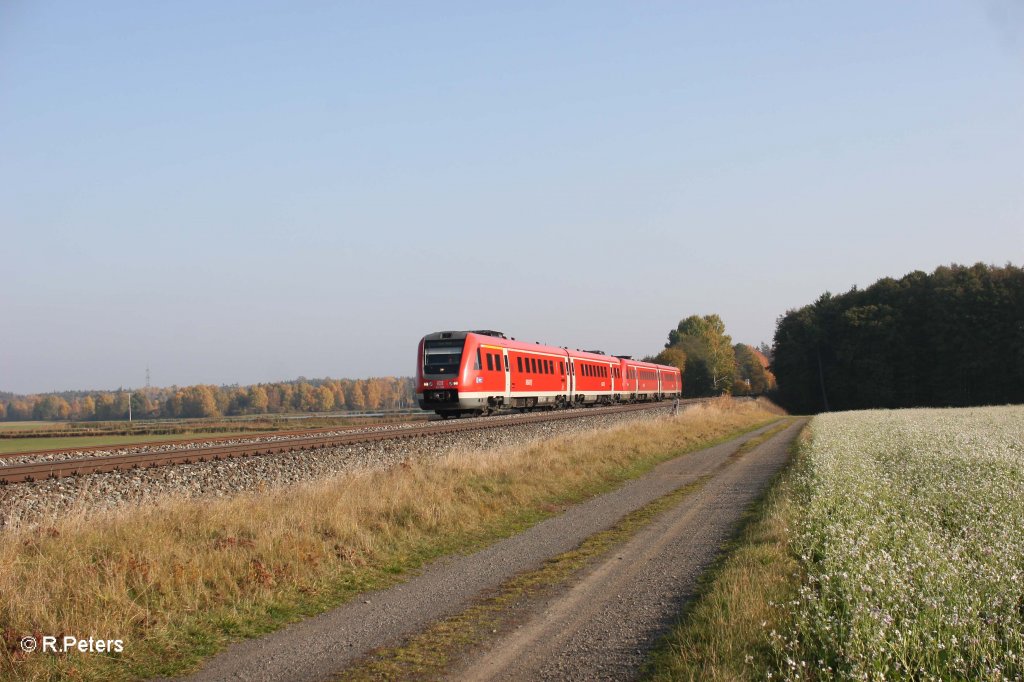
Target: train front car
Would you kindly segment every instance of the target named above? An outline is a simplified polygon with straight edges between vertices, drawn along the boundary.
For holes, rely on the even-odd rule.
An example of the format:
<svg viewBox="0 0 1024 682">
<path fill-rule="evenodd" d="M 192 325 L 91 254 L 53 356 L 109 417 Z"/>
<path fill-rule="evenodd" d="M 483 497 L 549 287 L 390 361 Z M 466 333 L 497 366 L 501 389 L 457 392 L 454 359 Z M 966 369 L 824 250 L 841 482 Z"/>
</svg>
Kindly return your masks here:
<svg viewBox="0 0 1024 682">
<path fill-rule="evenodd" d="M 467 332 L 438 332 L 424 337 L 420 342 L 418 352 L 416 398 L 421 409 L 434 411 L 441 416 L 452 416 L 460 413 L 458 390 L 462 370 Z"/>
<path fill-rule="evenodd" d="M 487 341 L 499 343 L 505 336 L 499 332 L 482 331 L 448 331 L 429 334 L 422 339 L 419 345 L 417 372 L 417 400 L 421 409 L 433 411 L 445 418 L 469 414 L 484 414 L 496 406 L 483 395 L 488 391 L 500 396 L 506 392 L 506 371 L 499 363 L 501 353 L 482 353 Z M 488 361 L 484 370 L 483 357 Z"/>
</svg>

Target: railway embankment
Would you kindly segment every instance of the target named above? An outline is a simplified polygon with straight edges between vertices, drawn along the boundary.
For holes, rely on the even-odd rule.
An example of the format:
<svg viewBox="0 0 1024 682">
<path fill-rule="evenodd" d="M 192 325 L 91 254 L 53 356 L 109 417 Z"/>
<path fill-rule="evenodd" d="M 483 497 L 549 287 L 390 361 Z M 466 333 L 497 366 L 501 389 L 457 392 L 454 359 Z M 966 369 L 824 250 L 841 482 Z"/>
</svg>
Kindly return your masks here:
<svg viewBox="0 0 1024 682">
<path fill-rule="evenodd" d="M 0 562 L 13 569 L 0 576 L 0 591 L 8 599 L 0 627 L 7 645 L 0 660 L 0 677 L 30 679 L 43 673 L 58 678 L 73 675 L 125 679 L 185 672 L 233 640 L 250 637 L 325 610 L 400 581 L 438 557 L 481 548 L 556 515 L 570 505 L 609 490 L 666 460 L 776 419 L 756 403 L 750 402 L 694 408 L 671 420 L 666 414 L 583 425 L 576 420 L 559 430 L 539 425 L 517 440 L 497 429 L 479 432 L 475 442 L 460 438 L 445 450 L 416 458 L 403 450 L 417 443 L 402 441 L 389 466 L 358 466 L 308 478 L 264 477 L 244 489 L 213 496 L 199 484 L 183 487 L 187 494 L 154 498 L 154 503 L 114 512 L 62 515 L 49 524 L 7 529 Z M 123 640 L 123 651 L 98 657 L 88 653 L 26 654 L 17 647 L 22 632 L 32 637 L 76 633 Z M 175 475 L 185 469 L 175 466 L 135 474 Z M 253 461 L 221 463 L 252 472 Z"/>
<path fill-rule="evenodd" d="M 467 431 L 447 432 L 409 438 L 362 441 L 338 447 L 320 447 L 276 454 L 176 464 L 172 466 L 127 468 L 116 471 L 0 486 L 0 531 L 18 526 L 47 524 L 63 516 L 90 515 L 99 512 L 158 504 L 166 498 L 222 498 L 245 492 L 276 490 L 345 473 L 386 468 L 414 460 L 431 460 L 455 452 L 469 452 L 523 446 L 545 439 L 578 434 L 659 418 L 672 411 L 670 406 L 651 406 L 643 410 L 624 412 L 577 410 L 568 419 L 540 422 L 522 422 L 514 415 L 462 420 L 457 425 L 482 427 Z M 408 424 L 339 433 L 338 436 L 367 435 L 399 435 L 417 426 Z M 285 446 L 291 441 L 286 438 L 267 437 L 243 442 Z M 98 460 L 118 452 L 87 453 Z M 173 454 L 180 450 L 161 447 L 151 451 Z M 61 461 L 52 454 L 44 456 L 47 462 Z M 83 453 L 70 453 L 77 459 Z"/>
</svg>

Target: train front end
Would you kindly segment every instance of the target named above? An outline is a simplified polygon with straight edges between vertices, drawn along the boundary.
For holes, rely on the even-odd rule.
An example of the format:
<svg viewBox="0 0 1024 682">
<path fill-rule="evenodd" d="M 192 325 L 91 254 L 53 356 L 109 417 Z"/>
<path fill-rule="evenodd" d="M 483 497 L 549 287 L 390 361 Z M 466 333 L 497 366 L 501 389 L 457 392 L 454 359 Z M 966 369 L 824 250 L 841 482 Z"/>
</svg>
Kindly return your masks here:
<svg viewBox="0 0 1024 682">
<path fill-rule="evenodd" d="M 433 411 L 444 417 L 457 416 L 462 412 L 459 395 L 459 385 L 466 359 L 465 349 L 468 332 L 436 332 L 426 336 L 420 341 L 418 353 L 416 398 L 421 409 Z"/>
</svg>

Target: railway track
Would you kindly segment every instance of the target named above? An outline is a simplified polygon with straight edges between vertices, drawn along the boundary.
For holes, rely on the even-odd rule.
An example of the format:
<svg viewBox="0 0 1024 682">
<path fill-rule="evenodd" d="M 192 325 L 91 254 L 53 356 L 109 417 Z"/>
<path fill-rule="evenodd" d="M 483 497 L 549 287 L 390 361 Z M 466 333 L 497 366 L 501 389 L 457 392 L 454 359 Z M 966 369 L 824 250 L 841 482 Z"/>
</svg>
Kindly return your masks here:
<svg viewBox="0 0 1024 682">
<path fill-rule="evenodd" d="M 145 441 L 73 447 L 5 453 L 0 453 L 0 460 L 17 458 L 74 453 L 78 453 L 174 446 L 181 448 L 203 444 L 211 444 L 242 440 L 253 440 L 275 438 L 293 438 L 309 436 L 313 438 L 317 434 L 365 430 L 379 426 L 394 427 L 419 421 L 426 421 L 426 417 L 400 422 L 390 422 L 377 425 L 369 424 L 280 431 L 255 431 L 226 436 L 215 436 L 154 441 Z"/>
<path fill-rule="evenodd" d="M 556 421 L 606 414 L 647 410 L 666 406 L 665 402 L 523 415 L 509 419 L 494 420 L 482 419 L 464 422 L 454 421 L 432 422 L 424 426 L 355 433 L 337 433 L 337 428 L 332 435 L 299 437 L 285 440 L 219 445 L 196 448 L 122 454 L 97 457 L 80 457 L 0 466 L 0 484 L 23 483 L 65 477 L 143 468 L 216 461 L 258 456 L 277 455 L 300 451 L 382 441 L 403 439 Z M 707 399 L 680 400 L 681 404 L 701 402 Z M 137 446 L 150 446 L 155 444 L 145 443 Z M 21 456 L 42 453 L 21 453 Z"/>
</svg>

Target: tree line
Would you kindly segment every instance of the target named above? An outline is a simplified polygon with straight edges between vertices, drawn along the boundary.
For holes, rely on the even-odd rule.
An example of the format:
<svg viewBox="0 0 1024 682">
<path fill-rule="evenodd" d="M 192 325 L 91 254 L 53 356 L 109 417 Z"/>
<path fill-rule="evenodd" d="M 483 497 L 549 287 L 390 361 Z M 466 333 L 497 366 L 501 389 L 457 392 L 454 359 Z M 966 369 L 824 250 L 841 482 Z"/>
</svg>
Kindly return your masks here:
<svg viewBox="0 0 1024 682">
<path fill-rule="evenodd" d="M 683 376 L 683 396 L 688 397 L 701 397 L 727 394 L 740 395 L 762 395 L 775 389 L 775 378 L 769 368 L 770 349 L 763 345 L 760 349 L 744 344 L 733 344 L 731 338 L 726 332 L 724 323 L 717 314 L 703 316 L 693 315 L 680 321 L 675 329 L 670 330 L 665 348 L 657 355 L 644 360 L 679 367 Z"/>
<path fill-rule="evenodd" d="M 826 292 L 813 303 L 788 312 L 777 321 L 772 368 L 778 379 L 778 400 L 790 411 L 805 413 L 833 410 L 927 406 L 962 406 L 1024 402 L 1024 270 L 1014 266 L 997 267 L 979 263 L 972 266 L 953 265 L 940 267 L 930 274 L 918 270 L 899 279 L 883 278 L 867 288 L 836 295 Z"/>
<path fill-rule="evenodd" d="M 0 396 L 0 420 L 12 421 L 31 420 L 119 420 L 128 418 L 130 399 L 132 417 L 136 419 L 161 418 L 190 418 L 298 412 L 359 411 L 415 407 L 414 379 L 407 377 L 380 377 L 367 379 L 299 379 L 295 381 L 242 386 L 195 385 L 191 386 L 109 391 L 75 391 L 21 396 L 7 393 Z"/>
</svg>

